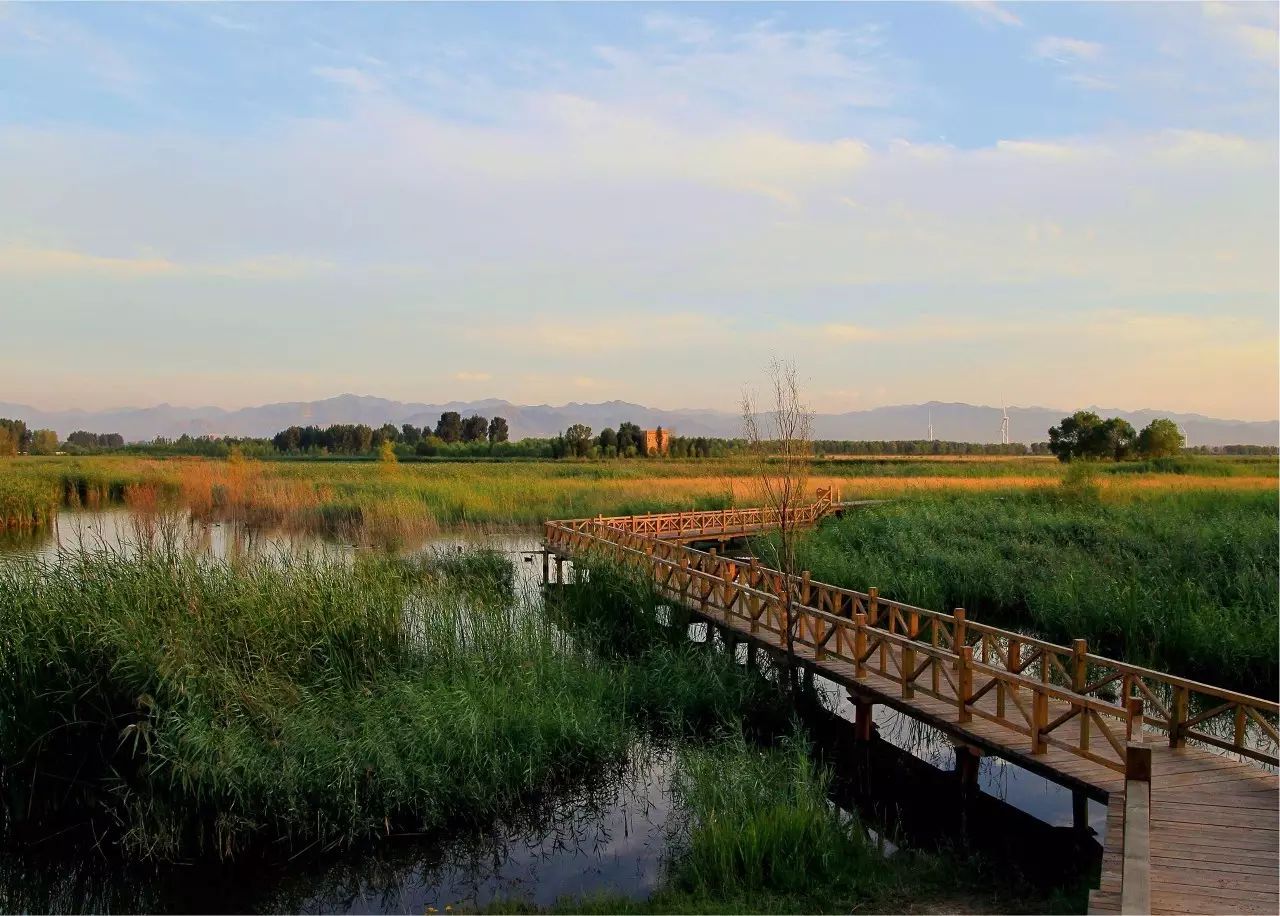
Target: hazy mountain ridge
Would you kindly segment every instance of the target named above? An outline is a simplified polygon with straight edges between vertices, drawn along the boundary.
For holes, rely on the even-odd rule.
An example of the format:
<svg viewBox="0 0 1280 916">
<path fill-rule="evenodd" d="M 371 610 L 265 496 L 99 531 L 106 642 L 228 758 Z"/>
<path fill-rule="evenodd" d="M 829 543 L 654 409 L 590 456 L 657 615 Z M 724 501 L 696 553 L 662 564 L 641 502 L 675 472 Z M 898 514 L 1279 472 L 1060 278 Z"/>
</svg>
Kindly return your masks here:
<svg viewBox="0 0 1280 916">
<path fill-rule="evenodd" d="M 45 411 L 26 405 L 0 402 L 0 415 L 23 420 L 33 428 L 54 428 L 62 437 L 79 428 L 97 432 L 120 432 L 128 441 L 149 440 L 156 436 L 205 435 L 268 436 L 291 425 L 349 423 L 434 425 L 443 410 L 504 416 L 510 424 L 512 438 L 554 435 L 574 423 L 584 423 L 596 431 L 628 420 L 648 428 L 661 425 L 679 435 L 733 437 L 741 434 L 741 418 L 735 413 L 702 408 L 658 409 L 622 401 L 552 405 L 517 405 L 497 398 L 436 404 L 408 403 L 374 397 L 346 394 L 318 401 L 284 402 L 230 410 L 210 406 L 189 408 L 163 404 L 150 407 L 91 411 L 83 410 Z M 1000 408 L 958 403 L 930 402 L 814 416 L 814 438 L 824 439 L 882 440 L 927 438 L 930 419 L 936 439 L 977 442 L 999 442 Z M 1280 421 L 1241 421 L 1151 409 L 1131 411 L 1089 407 L 1103 416 L 1121 416 L 1139 428 L 1157 417 L 1169 417 L 1184 428 L 1192 445 L 1275 444 L 1280 440 Z M 1048 428 L 1072 411 L 1065 408 L 1009 407 L 1011 440 L 1023 442 L 1045 441 Z"/>
</svg>

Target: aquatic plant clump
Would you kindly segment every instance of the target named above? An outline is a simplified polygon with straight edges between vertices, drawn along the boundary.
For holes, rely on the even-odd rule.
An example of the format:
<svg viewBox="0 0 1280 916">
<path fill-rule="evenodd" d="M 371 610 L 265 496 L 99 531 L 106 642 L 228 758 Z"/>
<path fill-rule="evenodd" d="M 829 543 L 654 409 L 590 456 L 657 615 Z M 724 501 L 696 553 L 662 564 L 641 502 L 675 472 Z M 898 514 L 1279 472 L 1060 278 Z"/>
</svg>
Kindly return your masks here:
<svg viewBox="0 0 1280 916">
<path fill-rule="evenodd" d="M 256 840 L 285 838 L 291 844 L 347 842 L 393 829 L 427 830 L 452 816 L 493 814 L 547 781 L 622 752 L 628 739 L 610 675 L 561 650 L 549 625 L 511 601 L 510 580 L 484 561 L 450 569 L 374 556 L 351 564 L 296 557 L 219 561 L 155 549 L 128 557 L 99 552 L 65 557 L 58 563 L 0 562 L 0 615 L 7 623 L 0 649 L 0 747 L 10 828 L 34 837 L 86 812 L 118 829 L 118 839 L 130 855 L 166 857 L 201 848 L 231 857 Z"/>
<path fill-rule="evenodd" d="M 273 842 L 288 850 L 436 829 L 456 818 L 489 819 L 511 810 L 531 794 L 619 759 L 651 724 L 682 734 L 733 725 L 756 705 L 782 719 L 781 702 L 722 653 L 701 651 L 678 626 L 659 639 L 638 584 L 601 567 L 556 615 L 518 588 L 508 559 L 492 552 L 442 553 L 417 560 L 365 553 L 350 561 L 284 554 L 220 560 L 157 543 L 124 553 L 102 550 L 65 554 L 55 560 L 0 560 L 0 617 L 8 624 L 0 645 L 0 762 L 10 837 L 37 839 L 87 819 L 131 858 L 171 858 L 203 851 L 231 859 Z"/>
</svg>

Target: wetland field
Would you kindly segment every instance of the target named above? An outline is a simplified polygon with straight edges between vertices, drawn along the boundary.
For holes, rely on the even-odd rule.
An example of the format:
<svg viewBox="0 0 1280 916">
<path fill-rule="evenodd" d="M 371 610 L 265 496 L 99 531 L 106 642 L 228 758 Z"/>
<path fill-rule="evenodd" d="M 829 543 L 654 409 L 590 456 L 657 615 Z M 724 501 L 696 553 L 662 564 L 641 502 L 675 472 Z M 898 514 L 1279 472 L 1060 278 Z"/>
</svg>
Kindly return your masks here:
<svg viewBox="0 0 1280 916">
<path fill-rule="evenodd" d="M 954 753 L 941 736 L 885 713 L 878 750 L 848 749 L 839 724 L 848 704 L 833 690 L 786 691 L 768 665 L 750 667 L 624 569 L 582 563 L 567 588 L 542 588 L 535 556 L 544 519 L 759 504 L 757 468 L 740 461 L 402 463 L 121 458 L 18 458 L 0 462 L 0 818 L 0 911 L 206 910 L 360 912 L 533 911 L 1081 911 L 1096 869 L 1103 808 L 1093 801 L 1074 825 L 1071 793 L 996 760 L 984 761 L 979 797 L 958 801 L 948 771 Z M 846 500 L 875 500 L 805 535 L 799 556 L 815 577 L 929 607 L 965 606 L 974 617 L 1057 639 L 1084 636 L 1106 653 L 1265 696 L 1274 695 L 1277 654 L 1277 459 L 1195 458 L 1128 470 L 1065 468 L 1052 459 L 857 459 L 814 461 L 808 486 L 838 486 Z M 1018 847 L 1060 843 L 1063 867 L 1046 876 Z M 923 797 L 954 821 L 927 829 L 911 813 Z M 913 773 L 909 794 L 894 788 L 893 774 Z"/>
</svg>

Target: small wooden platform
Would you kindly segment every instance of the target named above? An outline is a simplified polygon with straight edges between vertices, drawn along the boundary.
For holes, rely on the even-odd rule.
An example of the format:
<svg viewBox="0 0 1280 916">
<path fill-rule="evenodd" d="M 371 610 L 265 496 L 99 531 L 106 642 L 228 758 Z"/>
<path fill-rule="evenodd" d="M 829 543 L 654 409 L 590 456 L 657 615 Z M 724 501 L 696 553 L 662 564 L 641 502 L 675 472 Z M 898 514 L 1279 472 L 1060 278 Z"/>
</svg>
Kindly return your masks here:
<svg viewBox="0 0 1280 916">
<path fill-rule="evenodd" d="M 824 584 L 686 547 L 689 532 L 723 531 L 775 522 L 760 510 L 727 510 L 720 513 L 682 513 L 656 523 L 637 517 L 547 523 L 547 550 L 566 559 L 595 552 L 648 570 L 660 592 L 721 629 L 729 638 L 785 657 L 789 647 L 795 662 L 846 688 L 863 716 L 881 702 L 945 732 L 958 742 L 994 755 L 1109 804 L 1101 883 L 1090 899 L 1090 913 L 1122 913 L 1122 892 L 1148 904 L 1152 913 L 1280 913 L 1280 776 L 1239 754 L 1275 765 L 1275 756 L 1257 750 L 1245 739 L 1251 726 L 1274 742 L 1277 704 L 1089 654 L 1083 639 L 1068 647 L 966 621 L 963 611 L 943 614 Z M 1150 783 L 1128 783 L 1141 823 L 1125 859 L 1126 775 L 1134 779 L 1131 748 L 1150 753 Z M 830 499 L 804 519 L 810 523 L 832 508 Z M 1143 719 L 1144 697 L 1158 715 Z M 1216 718 L 1225 722 L 1217 731 L 1205 729 Z"/>
</svg>

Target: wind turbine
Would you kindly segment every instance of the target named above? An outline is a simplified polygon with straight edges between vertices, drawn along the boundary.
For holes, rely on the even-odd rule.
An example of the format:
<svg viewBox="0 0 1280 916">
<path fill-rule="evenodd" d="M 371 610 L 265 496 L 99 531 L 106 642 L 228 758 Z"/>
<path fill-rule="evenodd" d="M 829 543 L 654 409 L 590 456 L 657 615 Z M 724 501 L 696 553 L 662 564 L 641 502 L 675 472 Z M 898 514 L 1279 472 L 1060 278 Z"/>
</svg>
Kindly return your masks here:
<svg viewBox="0 0 1280 916">
<path fill-rule="evenodd" d="M 1010 420 L 1007 411 L 1007 406 L 1002 406 L 1001 437 L 1001 441 L 1003 445 L 1008 445 L 1010 441 L 1009 436 L 1009 424 Z"/>
<path fill-rule="evenodd" d="M 934 434 L 932 420 L 932 412 L 930 409 L 929 413 L 928 428 L 928 441 L 933 443 L 934 439 Z"/>
</svg>

